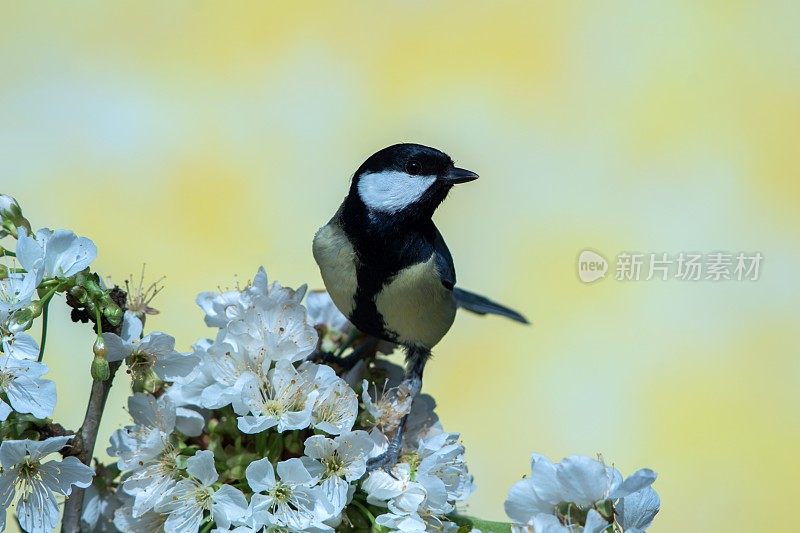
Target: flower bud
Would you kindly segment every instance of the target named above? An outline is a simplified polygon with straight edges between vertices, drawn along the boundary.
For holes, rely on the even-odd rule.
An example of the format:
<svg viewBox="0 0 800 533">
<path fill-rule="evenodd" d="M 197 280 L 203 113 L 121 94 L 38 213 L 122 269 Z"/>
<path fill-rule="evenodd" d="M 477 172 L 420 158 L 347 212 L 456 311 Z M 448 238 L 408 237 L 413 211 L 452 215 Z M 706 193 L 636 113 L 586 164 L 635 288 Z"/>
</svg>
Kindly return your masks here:
<svg viewBox="0 0 800 533">
<path fill-rule="evenodd" d="M 104 307 L 103 313 L 105 317 L 109 323 L 115 326 L 119 324 L 122 320 L 124 312 L 117 304 L 111 302 Z"/>
<path fill-rule="evenodd" d="M 87 299 L 87 293 L 85 289 L 79 285 L 75 285 L 69 289 L 69 293 L 77 302 L 81 304 L 85 304 Z"/>
<path fill-rule="evenodd" d="M 0 264 L 0 280 L 8 279 L 9 275 L 9 271 L 7 266 L 5 265 Z"/>
<path fill-rule="evenodd" d="M 104 297 L 104 292 L 94 277 L 90 276 L 81 276 L 76 276 L 76 281 L 82 278 L 82 280 L 80 283 L 85 289 L 91 298 L 96 300 L 100 300 Z"/>
<path fill-rule="evenodd" d="M 110 375 L 109 363 L 105 357 L 95 356 L 92 362 L 91 369 L 91 374 L 92 378 L 96 381 L 105 381 L 109 379 Z"/>
<path fill-rule="evenodd" d="M 31 230 L 30 222 L 23 216 L 21 208 L 16 200 L 8 195 L 0 194 L 0 219 L 3 229 L 12 235 L 17 236 L 17 227 L 24 227 L 29 233 Z"/>
<path fill-rule="evenodd" d="M 107 354 L 107 349 L 102 335 L 97 335 L 96 339 L 93 345 L 93 352 L 96 357 L 106 358 Z"/>
<path fill-rule="evenodd" d="M 4 217 L 21 216 L 21 208 L 18 203 L 14 198 L 4 194 L 0 194 L 0 216 Z"/>
<path fill-rule="evenodd" d="M 8 330 L 13 334 L 25 331 L 31 327 L 33 322 L 34 316 L 33 311 L 28 306 L 15 312 L 10 321 Z"/>
</svg>

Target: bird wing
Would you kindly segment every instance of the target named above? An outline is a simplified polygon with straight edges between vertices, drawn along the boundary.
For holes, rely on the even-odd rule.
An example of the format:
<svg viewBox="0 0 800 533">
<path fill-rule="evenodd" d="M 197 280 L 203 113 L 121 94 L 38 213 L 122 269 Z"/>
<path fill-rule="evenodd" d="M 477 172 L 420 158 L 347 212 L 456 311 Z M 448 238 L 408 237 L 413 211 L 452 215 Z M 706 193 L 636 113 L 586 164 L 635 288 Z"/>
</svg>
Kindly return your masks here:
<svg viewBox="0 0 800 533">
<path fill-rule="evenodd" d="M 442 284 L 449 290 L 453 291 L 456 281 L 456 276 L 454 264 L 452 256 L 441 234 L 437 229 L 433 245 L 434 247 L 434 257 L 436 269 L 440 276 Z"/>
</svg>

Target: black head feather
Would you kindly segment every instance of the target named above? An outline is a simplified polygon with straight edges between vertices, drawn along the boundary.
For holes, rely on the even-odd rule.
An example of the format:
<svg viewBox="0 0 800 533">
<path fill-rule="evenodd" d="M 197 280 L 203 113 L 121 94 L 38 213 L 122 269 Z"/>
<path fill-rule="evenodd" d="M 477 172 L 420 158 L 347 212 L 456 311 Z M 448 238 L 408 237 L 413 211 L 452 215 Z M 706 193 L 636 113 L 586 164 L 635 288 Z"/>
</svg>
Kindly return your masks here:
<svg viewBox="0 0 800 533">
<path fill-rule="evenodd" d="M 353 177 L 349 193 L 344 206 L 345 216 L 351 220 L 350 228 L 355 230 L 353 222 L 365 230 L 372 232 L 402 231 L 409 226 L 430 220 L 437 207 L 443 202 L 453 185 L 447 178 L 454 171 L 454 163 L 450 156 L 436 149 L 418 144 L 404 143 L 390 146 L 379 151 L 371 156 L 358 168 Z M 359 193 L 359 183 L 364 175 L 387 173 L 399 181 L 398 186 L 403 187 L 405 182 L 417 176 L 435 177 L 435 181 L 415 201 L 400 209 L 388 212 L 371 209 L 365 205 Z"/>
</svg>

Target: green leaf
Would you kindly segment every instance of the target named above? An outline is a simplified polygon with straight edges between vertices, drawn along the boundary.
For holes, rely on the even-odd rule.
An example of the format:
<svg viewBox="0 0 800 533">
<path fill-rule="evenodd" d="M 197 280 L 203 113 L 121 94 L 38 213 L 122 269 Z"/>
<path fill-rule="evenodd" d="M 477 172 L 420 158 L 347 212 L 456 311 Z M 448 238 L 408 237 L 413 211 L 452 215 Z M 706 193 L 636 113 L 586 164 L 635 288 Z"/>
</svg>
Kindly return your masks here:
<svg viewBox="0 0 800 533">
<path fill-rule="evenodd" d="M 473 529 L 478 529 L 483 533 L 512 533 L 511 524 L 507 523 L 488 521 L 468 516 L 456 514 L 447 516 L 449 519 L 460 526 L 459 531 L 469 532 Z"/>
</svg>

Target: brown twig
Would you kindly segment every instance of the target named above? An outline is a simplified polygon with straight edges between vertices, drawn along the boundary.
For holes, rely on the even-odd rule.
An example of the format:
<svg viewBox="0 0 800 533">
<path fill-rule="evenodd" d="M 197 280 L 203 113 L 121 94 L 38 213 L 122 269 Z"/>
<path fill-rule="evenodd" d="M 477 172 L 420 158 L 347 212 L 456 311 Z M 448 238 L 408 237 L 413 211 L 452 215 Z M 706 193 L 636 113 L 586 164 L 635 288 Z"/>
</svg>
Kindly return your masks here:
<svg viewBox="0 0 800 533">
<path fill-rule="evenodd" d="M 82 463 L 90 465 L 93 454 L 104 409 L 116 373 L 122 361 L 109 364 L 110 372 L 109 379 L 101 382 L 97 381 L 93 382 L 85 417 L 82 425 L 75 437 L 70 455 L 75 455 Z M 80 519 L 82 514 L 84 495 L 84 490 L 75 488 L 65 503 L 64 512 L 61 529 L 62 533 L 77 533 L 81 532 Z"/>
<path fill-rule="evenodd" d="M 93 381 L 84 420 L 73 441 L 71 455 L 75 455 L 83 463 L 90 466 L 102 417 L 115 375 L 121 364 L 120 362 L 109 363 L 109 378 L 104 381 Z M 84 498 L 84 489 L 74 488 L 72 494 L 65 502 L 61 533 L 81 533 L 81 520 Z M 110 294 L 115 301 L 121 308 L 125 309 L 126 293 L 115 287 Z M 122 322 L 119 326 L 106 330 L 120 334 Z M 73 310 L 73 321 L 76 318 Z"/>
</svg>

